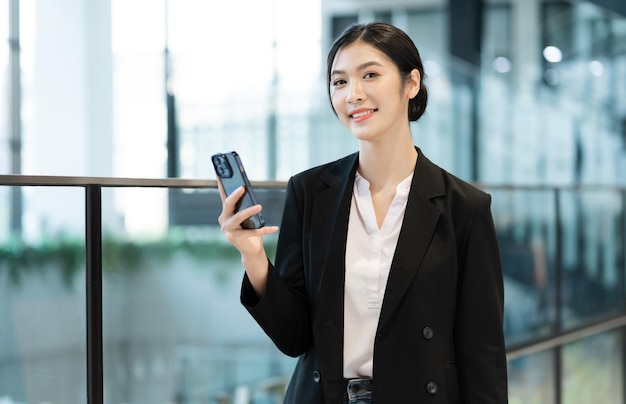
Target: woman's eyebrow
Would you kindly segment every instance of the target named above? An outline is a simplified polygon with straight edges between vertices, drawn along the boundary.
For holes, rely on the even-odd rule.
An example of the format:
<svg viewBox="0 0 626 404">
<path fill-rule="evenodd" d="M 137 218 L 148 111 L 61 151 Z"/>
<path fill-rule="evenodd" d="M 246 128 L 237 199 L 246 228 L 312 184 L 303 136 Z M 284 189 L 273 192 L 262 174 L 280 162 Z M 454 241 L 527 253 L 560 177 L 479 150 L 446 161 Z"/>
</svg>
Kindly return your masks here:
<svg viewBox="0 0 626 404">
<path fill-rule="evenodd" d="M 360 71 L 365 69 L 371 66 L 377 66 L 382 67 L 382 66 L 379 62 L 375 61 L 370 61 L 362 64 L 357 67 L 357 70 Z M 332 70 L 331 72 L 331 76 L 338 74 L 345 74 L 345 71 L 341 70 Z"/>
</svg>

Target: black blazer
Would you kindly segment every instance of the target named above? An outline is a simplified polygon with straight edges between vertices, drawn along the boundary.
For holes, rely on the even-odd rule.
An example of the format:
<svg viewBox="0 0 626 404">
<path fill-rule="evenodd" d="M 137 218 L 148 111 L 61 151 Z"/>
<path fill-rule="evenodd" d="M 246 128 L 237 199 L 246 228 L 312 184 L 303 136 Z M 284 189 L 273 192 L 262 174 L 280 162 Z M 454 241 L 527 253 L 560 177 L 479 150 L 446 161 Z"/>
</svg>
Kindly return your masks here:
<svg viewBox="0 0 626 404">
<path fill-rule="evenodd" d="M 384 297 L 374 347 L 374 403 L 426 403 L 507 404 L 507 374 L 503 328 L 503 280 L 498 246 L 490 208 L 490 196 L 446 172 L 428 160 L 418 148 L 419 153 L 405 214 Z M 270 262 L 266 293 L 261 300 L 257 300 L 248 279 L 244 276 L 241 299 L 244 305 L 275 344 L 285 354 L 299 358 L 286 395 L 285 403 L 341 403 L 344 390 L 343 373 L 343 306 L 346 240 L 351 199 L 358 157 L 357 152 L 340 160 L 302 172 L 289 180 L 274 267 Z"/>
</svg>

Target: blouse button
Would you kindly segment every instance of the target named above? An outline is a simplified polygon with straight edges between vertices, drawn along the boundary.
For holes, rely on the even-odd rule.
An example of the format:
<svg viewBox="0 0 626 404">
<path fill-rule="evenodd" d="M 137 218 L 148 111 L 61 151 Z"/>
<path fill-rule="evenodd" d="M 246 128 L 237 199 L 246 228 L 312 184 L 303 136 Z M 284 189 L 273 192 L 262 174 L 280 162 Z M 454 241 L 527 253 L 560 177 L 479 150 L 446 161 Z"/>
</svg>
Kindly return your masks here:
<svg viewBox="0 0 626 404">
<path fill-rule="evenodd" d="M 438 385 L 434 382 L 431 381 L 427 383 L 426 388 L 428 393 L 432 395 L 436 394 L 438 390 Z"/>
</svg>

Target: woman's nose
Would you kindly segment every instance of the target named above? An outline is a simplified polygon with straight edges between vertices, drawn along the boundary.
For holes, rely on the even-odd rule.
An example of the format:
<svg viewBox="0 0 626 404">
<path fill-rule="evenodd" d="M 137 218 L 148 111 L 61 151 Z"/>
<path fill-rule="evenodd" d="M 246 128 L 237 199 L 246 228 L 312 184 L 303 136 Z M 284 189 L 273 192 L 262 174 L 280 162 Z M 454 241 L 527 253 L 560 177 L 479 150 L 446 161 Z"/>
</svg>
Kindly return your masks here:
<svg viewBox="0 0 626 404">
<path fill-rule="evenodd" d="M 357 103 L 363 100 L 364 96 L 363 95 L 362 89 L 359 83 L 355 82 L 351 82 L 353 83 L 350 83 L 346 99 L 346 102 L 353 104 L 353 103 Z"/>
</svg>

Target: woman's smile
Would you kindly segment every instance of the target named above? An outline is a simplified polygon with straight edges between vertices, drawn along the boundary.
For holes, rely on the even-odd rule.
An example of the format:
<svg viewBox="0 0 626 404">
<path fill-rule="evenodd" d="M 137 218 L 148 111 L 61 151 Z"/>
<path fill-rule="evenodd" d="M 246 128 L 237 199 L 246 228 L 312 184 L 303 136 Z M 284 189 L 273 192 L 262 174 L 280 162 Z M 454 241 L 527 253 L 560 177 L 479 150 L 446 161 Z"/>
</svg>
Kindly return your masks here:
<svg viewBox="0 0 626 404">
<path fill-rule="evenodd" d="M 360 122 L 365 120 L 371 117 L 374 113 L 378 111 L 378 109 L 369 109 L 359 108 L 361 109 L 356 110 L 349 114 L 350 118 L 355 122 Z"/>
</svg>

